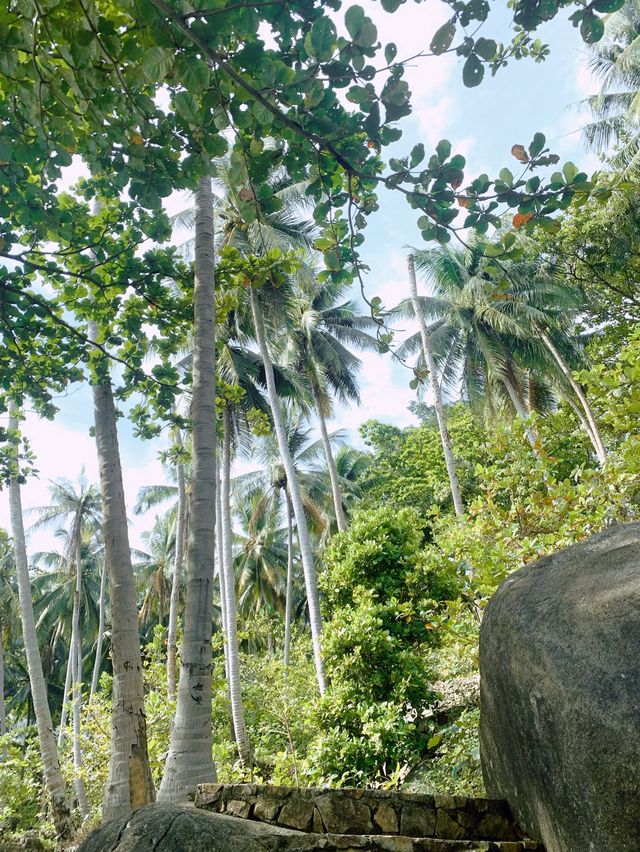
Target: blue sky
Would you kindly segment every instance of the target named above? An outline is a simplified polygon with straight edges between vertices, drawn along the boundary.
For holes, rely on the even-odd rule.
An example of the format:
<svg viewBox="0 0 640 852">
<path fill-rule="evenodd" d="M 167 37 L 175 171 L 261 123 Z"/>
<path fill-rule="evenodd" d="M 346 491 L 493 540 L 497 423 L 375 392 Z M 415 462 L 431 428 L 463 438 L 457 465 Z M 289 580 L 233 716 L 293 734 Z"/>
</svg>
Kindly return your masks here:
<svg viewBox="0 0 640 852">
<path fill-rule="evenodd" d="M 551 46 L 551 55 L 541 65 L 529 60 L 514 62 L 475 89 L 464 89 L 461 77 L 462 63 L 454 56 L 421 59 L 406 73 L 413 93 L 414 114 L 403 122 L 404 134 L 394 153 L 407 153 L 416 142 L 424 142 L 429 153 L 441 138 L 451 139 L 453 150 L 466 156 L 469 179 L 483 171 L 494 177 L 502 166 L 514 167 L 510 151 L 514 143 L 528 144 L 536 131 L 544 132 L 553 151 L 591 173 L 599 165 L 596 157 L 584 151 L 578 130 L 586 117 L 570 107 L 595 90 L 586 68 L 586 50 L 577 32 L 564 18 L 545 25 L 538 35 Z M 93 415 L 90 390 L 85 387 L 74 387 L 66 397 L 58 400 L 60 411 L 55 422 L 47 422 L 28 415 L 25 430 L 35 451 L 40 475 L 23 488 L 24 508 L 47 504 L 47 481 L 60 476 L 75 480 L 84 466 L 90 481 L 98 481 L 94 442 L 89 433 Z M 415 214 L 401 197 L 387 191 L 381 195 L 381 210 L 371 218 L 362 255 L 371 268 L 366 282 L 368 296 L 380 295 L 385 306 L 391 307 L 407 295 L 405 276 L 405 245 L 421 245 Z M 387 357 L 369 353 L 363 356 L 361 407 L 336 411 L 331 428 L 345 428 L 357 440 L 357 426 L 372 416 L 403 427 L 415 422 L 406 405 L 416 396 L 409 388 L 410 372 Z M 382 43 L 395 41 L 401 58 L 426 47 L 438 26 L 445 20 L 445 8 L 431 3 L 404 5 L 394 16 L 385 14 L 376 2 L 361 3 L 375 20 Z M 151 528 L 153 514 L 134 519 L 130 509 L 140 486 L 165 481 L 158 456 L 164 442 L 145 442 L 135 439 L 125 418 L 120 420 L 120 436 L 127 501 L 131 522 L 132 545 L 140 546 L 142 530 Z M 508 9 L 492 14 L 485 35 L 508 41 Z M 0 493 L 0 528 L 10 526 L 6 492 Z M 39 534 L 30 541 L 31 552 L 51 546 L 51 535 Z M 171 213 L 187 206 L 184 197 L 170 200 Z M 242 469 L 251 469 L 251 464 L 242 464 Z"/>
</svg>

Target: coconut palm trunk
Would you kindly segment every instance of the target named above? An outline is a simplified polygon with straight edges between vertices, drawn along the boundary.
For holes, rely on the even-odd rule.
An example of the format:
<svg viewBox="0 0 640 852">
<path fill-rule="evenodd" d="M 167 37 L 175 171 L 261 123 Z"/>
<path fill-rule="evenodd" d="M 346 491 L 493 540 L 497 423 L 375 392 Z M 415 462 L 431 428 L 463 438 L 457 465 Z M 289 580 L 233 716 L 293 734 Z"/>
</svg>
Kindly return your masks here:
<svg viewBox="0 0 640 852">
<path fill-rule="evenodd" d="M 176 690 L 177 631 L 180 581 L 184 559 L 184 551 L 187 501 L 186 484 L 184 466 L 179 460 L 176 467 L 178 490 L 178 503 L 176 525 L 176 533 L 174 559 L 169 611 L 169 617 L 167 637 L 167 684 L 169 697 L 174 698 Z M 176 429 L 175 441 L 178 447 L 182 448 L 182 438 L 180 430 Z"/>
<path fill-rule="evenodd" d="M 56 831 L 61 839 L 69 839 L 73 834 L 73 826 L 57 749 L 48 702 L 47 691 L 37 639 L 26 548 L 21 499 L 20 486 L 16 471 L 9 482 L 9 498 L 12 534 L 14 539 L 18 591 L 24 646 L 29 676 L 31 694 L 37 729 L 46 790 L 50 800 L 52 817 Z M 10 408 L 9 429 L 16 430 L 18 426 L 15 405 Z"/>
<path fill-rule="evenodd" d="M 80 533 L 79 527 L 75 531 L 75 544 L 74 551 L 76 572 L 72 618 L 72 631 L 71 648 L 73 693 L 72 698 L 72 711 L 73 743 L 72 748 L 74 772 L 74 786 L 82 822 L 86 819 L 89 813 L 89 808 L 83 776 L 83 762 L 81 742 L 82 681 L 82 643 L 80 627 L 80 611 L 82 587 L 82 569 Z"/>
<path fill-rule="evenodd" d="M 288 493 L 285 489 L 287 520 L 287 573 L 285 607 L 284 659 L 285 671 L 289 664 L 291 639 L 292 603 L 293 581 L 293 511 Z"/>
<path fill-rule="evenodd" d="M 99 621 L 94 664 L 90 692 L 90 701 L 95 694 L 98 687 L 102 654 L 104 633 L 105 615 L 106 571 L 106 562 L 103 561 L 101 576 L 99 596 Z"/>
<path fill-rule="evenodd" d="M 4 690 L 4 638 L 2 629 L 0 627 L 0 737 L 5 735 L 7 731 L 6 724 L 5 693 Z M 2 751 L 0 749 L 0 756 L 2 755 Z"/>
<path fill-rule="evenodd" d="M 545 329 L 538 327 L 539 336 L 557 363 L 559 368 L 570 384 L 583 409 L 585 417 L 590 428 L 590 437 L 601 465 L 605 465 L 607 461 L 607 454 L 599 432 L 598 426 L 587 398 L 580 384 L 576 381 L 570 368 L 553 342 L 550 336 Z"/>
<path fill-rule="evenodd" d="M 509 375 L 502 373 L 500 378 L 508 394 L 517 415 L 522 419 L 527 437 L 536 454 L 539 452 L 538 445 L 538 439 L 534 431 L 527 423 L 529 413 L 523 400 L 519 390 Z"/>
<path fill-rule="evenodd" d="M 61 716 L 58 733 L 57 744 L 58 750 L 62 747 L 66 730 L 68 711 L 68 703 L 72 680 L 74 647 L 73 641 L 71 640 L 68 654 L 65 678 L 65 682 L 63 692 Z"/>
<path fill-rule="evenodd" d="M 301 558 L 305 580 L 315 666 L 320 693 L 324 694 L 326 687 L 324 669 L 321 651 L 321 634 L 322 628 L 316 574 L 307 523 L 299 485 L 289 447 L 279 398 L 277 393 L 272 362 L 266 339 L 263 315 L 256 290 L 250 286 L 250 298 L 256 337 L 264 366 L 268 394 L 280 453 L 285 471 L 299 536 Z"/>
<path fill-rule="evenodd" d="M 225 675 L 228 685 L 229 679 L 228 649 L 227 634 L 226 585 L 225 580 L 225 573 L 223 569 L 223 563 L 224 559 L 223 552 L 222 512 L 221 505 L 221 491 L 220 482 L 218 482 L 216 497 L 216 556 L 217 574 L 219 583 L 220 601 L 221 622 L 223 638 L 223 649 L 225 664 Z"/>
<path fill-rule="evenodd" d="M 437 419 L 455 513 L 459 517 L 463 515 L 464 511 L 455 459 L 446 420 L 446 415 L 434 357 L 423 311 L 418 298 L 414 256 L 409 254 L 408 261 L 408 272 L 410 296 L 415 316 L 418 322 L 425 364 L 429 373 L 429 378 L 433 394 Z"/>
<path fill-rule="evenodd" d="M 315 408 L 318 420 L 328 468 L 337 527 L 339 532 L 346 530 L 347 526 L 343 505 L 342 497 L 337 470 L 327 427 L 323 402 L 318 384 L 314 377 L 311 379 L 311 386 Z"/>
<path fill-rule="evenodd" d="M 215 352 L 215 310 L 213 197 L 210 177 L 200 178 L 196 194 L 193 389 L 192 471 L 190 525 L 187 565 L 187 587 L 176 712 L 171 734 L 170 745 L 159 795 L 161 801 L 184 801 L 197 784 L 216 781 L 216 772 L 212 757 L 211 706 L 212 664 L 212 619 L 215 548 L 216 450 Z"/>
<path fill-rule="evenodd" d="M 225 406 L 223 412 L 223 426 L 224 430 L 221 472 L 221 508 L 223 555 L 221 574 L 224 578 L 227 644 L 228 652 L 228 681 L 230 696 L 232 717 L 236 743 L 240 759 L 243 766 L 251 765 L 251 750 L 246 728 L 240 681 L 240 663 L 237 633 L 237 606 L 233 566 L 232 545 L 231 497 L 230 491 L 232 429 L 230 407 Z"/>
<path fill-rule="evenodd" d="M 105 820 L 125 817 L 133 811 L 154 800 L 155 794 L 148 756 L 142 668 L 134 579 L 129 540 L 117 430 L 117 421 L 111 381 L 107 375 L 93 385 L 94 417 L 102 496 L 105 555 L 109 585 L 112 631 L 111 644 L 113 671 L 111 730 L 112 740 L 109 771 L 103 802 L 103 816 Z M 97 329 L 90 323 L 90 338 L 97 339 Z"/>
</svg>

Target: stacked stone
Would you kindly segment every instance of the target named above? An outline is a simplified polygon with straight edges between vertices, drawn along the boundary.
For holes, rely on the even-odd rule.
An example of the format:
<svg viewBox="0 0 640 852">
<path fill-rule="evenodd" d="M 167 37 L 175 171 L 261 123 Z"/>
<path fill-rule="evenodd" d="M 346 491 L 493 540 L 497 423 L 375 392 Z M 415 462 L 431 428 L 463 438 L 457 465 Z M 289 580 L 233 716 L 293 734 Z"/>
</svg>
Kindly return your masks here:
<svg viewBox="0 0 640 852">
<path fill-rule="evenodd" d="M 514 825 L 507 804 L 501 800 L 440 795 L 405 794 L 400 792 L 354 788 L 337 789 L 323 788 L 293 788 L 268 785 L 242 784 L 232 785 L 206 784 L 199 787 L 195 802 L 197 807 L 222 814 L 316 834 L 358 836 L 363 838 L 379 835 L 407 838 L 435 838 L 448 841 L 497 841 L 514 843 L 513 849 L 524 849 L 522 836 Z M 409 847 L 405 842 L 404 848 L 418 849 L 415 843 Z M 442 849 L 452 848 L 443 844 Z"/>
</svg>

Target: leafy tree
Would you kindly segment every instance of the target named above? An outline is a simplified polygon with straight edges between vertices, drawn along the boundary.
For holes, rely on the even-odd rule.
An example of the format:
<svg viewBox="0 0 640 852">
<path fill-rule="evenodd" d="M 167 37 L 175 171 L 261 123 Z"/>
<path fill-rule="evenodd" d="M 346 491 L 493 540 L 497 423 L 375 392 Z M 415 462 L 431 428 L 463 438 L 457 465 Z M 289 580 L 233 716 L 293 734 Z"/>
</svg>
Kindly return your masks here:
<svg viewBox="0 0 640 852">
<path fill-rule="evenodd" d="M 445 574 L 432 571 L 421 555 L 422 535 L 420 519 L 413 509 L 382 508 L 356 514 L 347 532 L 333 538 L 326 552 L 326 570 L 320 579 L 326 603 L 325 655 L 331 685 L 320 705 L 319 716 L 322 735 L 318 738 L 316 759 L 328 781 L 350 784 L 380 781 L 417 756 L 426 743 L 428 726 L 420 719 L 430 697 L 430 673 L 425 664 L 425 650 L 438 639 L 429 626 L 444 599 L 457 596 L 456 586 Z"/>
</svg>

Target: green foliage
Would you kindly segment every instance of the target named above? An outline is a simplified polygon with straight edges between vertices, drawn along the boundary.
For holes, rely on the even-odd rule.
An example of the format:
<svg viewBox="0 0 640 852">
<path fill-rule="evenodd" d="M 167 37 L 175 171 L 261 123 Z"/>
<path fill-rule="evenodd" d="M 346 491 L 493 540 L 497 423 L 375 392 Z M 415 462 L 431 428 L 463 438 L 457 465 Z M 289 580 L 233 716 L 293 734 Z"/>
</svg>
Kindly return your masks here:
<svg viewBox="0 0 640 852">
<path fill-rule="evenodd" d="M 327 609 L 324 637 L 324 656 L 331 687 L 318 706 L 321 735 L 311 748 L 311 757 L 328 783 L 377 784 L 386 782 L 398 768 L 415 760 L 425 743 L 425 728 L 419 717 L 430 698 L 430 673 L 425 663 L 425 650 L 439 640 L 430 627 L 445 598 L 456 596 L 456 585 L 451 576 L 433 569 L 422 557 L 422 529 L 419 516 L 411 509 L 382 508 L 356 513 L 348 531 L 333 538 L 326 555 L 326 569 L 320 581 Z"/>
<path fill-rule="evenodd" d="M 378 505 L 387 505 L 393 507 L 414 507 L 424 519 L 451 508 L 451 494 L 440 436 L 433 412 L 428 412 L 421 426 L 403 430 L 375 421 L 368 421 L 359 430 L 372 455 L 369 470 L 369 481 L 363 505 L 372 508 Z M 458 472 L 463 496 L 467 499 L 477 492 L 478 484 L 476 466 L 489 460 L 488 440 L 482 426 L 464 404 L 447 406 L 447 421 L 455 455 L 459 457 Z"/>
</svg>

